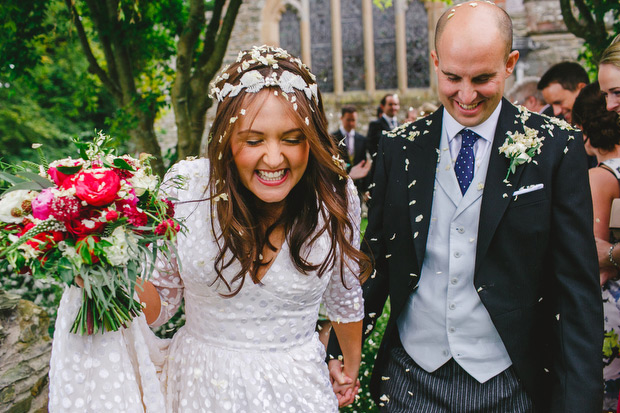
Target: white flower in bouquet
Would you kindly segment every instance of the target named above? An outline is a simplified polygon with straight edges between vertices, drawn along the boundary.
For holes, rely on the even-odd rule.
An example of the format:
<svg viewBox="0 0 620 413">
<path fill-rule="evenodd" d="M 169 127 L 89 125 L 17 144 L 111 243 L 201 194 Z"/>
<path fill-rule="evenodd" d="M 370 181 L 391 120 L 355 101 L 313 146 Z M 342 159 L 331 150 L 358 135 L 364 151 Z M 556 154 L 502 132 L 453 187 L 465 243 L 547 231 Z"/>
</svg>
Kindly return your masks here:
<svg viewBox="0 0 620 413">
<path fill-rule="evenodd" d="M 130 252 L 135 249 L 137 245 L 137 241 L 134 235 L 125 231 L 123 227 L 118 227 L 112 232 L 111 236 L 102 238 L 103 240 L 107 241 L 112 245 L 104 247 L 104 250 L 107 258 L 111 265 L 116 266 L 121 266 L 126 265 L 131 257 Z"/>
<path fill-rule="evenodd" d="M 147 191 L 153 191 L 157 189 L 158 181 L 157 176 L 145 173 L 144 169 L 140 168 L 136 172 L 129 180 L 130 184 L 134 189 L 137 196 L 141 196 Z"/>
<path fill-rule="evenodd" d="M 38 194 L 38 192 L 26 190 L 15 190 L 4 195 L 0 200 L 0 221 L 7 223 L 21 223 L 24 217 L 30 213 L 31 209 L 31 202 Z"/>
<path fill-rule="evenodd" d="M 58 242 L 58 248 L 61 252 L 63 257 L 65 257 L 78 269 L 81 267 L 83 262 L 81 257 L 78 253 L 75 247 L 68 244 L 64 241 Z"/>
</svg>

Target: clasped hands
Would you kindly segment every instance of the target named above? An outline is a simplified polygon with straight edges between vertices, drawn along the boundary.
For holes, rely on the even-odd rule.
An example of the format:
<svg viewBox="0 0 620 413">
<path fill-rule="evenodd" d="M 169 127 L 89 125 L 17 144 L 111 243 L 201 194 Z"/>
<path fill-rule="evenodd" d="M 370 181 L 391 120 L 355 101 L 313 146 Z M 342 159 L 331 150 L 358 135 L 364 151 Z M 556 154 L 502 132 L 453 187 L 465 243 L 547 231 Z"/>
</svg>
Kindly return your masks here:
<svg viewBox="0 0 620 413">
<path fill-rule="evenodd" d="M 360 387 L 360 381 L 357 379 L 358 371 L 354 372 L 347 372 L 344 365 L 339 359 L 333 359 L 328 362 L 328 367 L 330 375 L 330 379 L 340 407 L 348 406 L 354 401 Z"/>
</svg>

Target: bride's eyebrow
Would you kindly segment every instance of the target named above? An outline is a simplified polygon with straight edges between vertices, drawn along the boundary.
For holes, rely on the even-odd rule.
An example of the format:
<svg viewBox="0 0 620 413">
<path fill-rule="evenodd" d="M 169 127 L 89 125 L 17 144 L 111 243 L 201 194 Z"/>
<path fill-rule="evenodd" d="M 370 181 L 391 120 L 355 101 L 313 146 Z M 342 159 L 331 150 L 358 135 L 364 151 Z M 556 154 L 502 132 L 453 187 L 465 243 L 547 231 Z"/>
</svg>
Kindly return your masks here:
<svg viewBox="0 0 620 413">
<path fill-rule="evenodd" d="M 260 135 L 264 135 L 265 133 L 264 131 L 260 131 L 251 129 L 246 129 L 248 130 L 243 130 L 236 133 L 239 135 L 247 135 L 251 134 Z M 302 132 L 301 128 L 295 128 L 290 130 L 289 130 L 282 133 L 281 135 L 286 135 L 296 133 L 298 132 Z"/>
</svg>

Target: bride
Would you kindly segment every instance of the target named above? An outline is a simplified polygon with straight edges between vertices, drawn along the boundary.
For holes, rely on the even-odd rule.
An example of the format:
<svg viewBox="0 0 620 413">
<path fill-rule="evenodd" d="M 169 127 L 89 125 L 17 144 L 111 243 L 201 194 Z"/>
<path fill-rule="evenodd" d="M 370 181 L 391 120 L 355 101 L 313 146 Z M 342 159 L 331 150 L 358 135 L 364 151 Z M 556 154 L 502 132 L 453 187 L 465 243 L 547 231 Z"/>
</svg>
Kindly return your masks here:
<svg viewBox="0 0 620 413">
<path fill-rule="evenodd" d="M 66 290 L 59 309 L 51 361 L 49 411 L 54 412 L 86 411 L 145 412 L 338 412 L 338 406 L 352 402 L 360 362 L 363 308 L 360 280 L 369 274 L 369 259 L 359 252 L 360 205 L 354 185 L 346 175 L 328 132 L 320 93 L 314 77 L 300 61 L 281 49 L 264 46 L 241 52 L 236 61 L 216 78 L 211 92 L 219 104 L 209 138 L 208 157 L 182 161 L 174 165 L 163 180 L 169 196 L 176 199 L 176 216 L 185 220 L 188 231 L 178 236 L 176 261 L 158 262 L 156 274 L 137 293 L 145 311 L 128 329 L 91 336 L 77 336 L 68 332 L 80 304 L 81 293 L 76 286 Z M 325 362 L 325 353 L 315 330 L 320 301 L 324 301 L 345 354 L 342 379 L 332 387 Z M 157 339 L 148 327 L 164 324 L 185 300 L 186 323 L 171 340 Z M 185 177 L 183 187 L 168 184 L 179 176 Z"/>
</svg>

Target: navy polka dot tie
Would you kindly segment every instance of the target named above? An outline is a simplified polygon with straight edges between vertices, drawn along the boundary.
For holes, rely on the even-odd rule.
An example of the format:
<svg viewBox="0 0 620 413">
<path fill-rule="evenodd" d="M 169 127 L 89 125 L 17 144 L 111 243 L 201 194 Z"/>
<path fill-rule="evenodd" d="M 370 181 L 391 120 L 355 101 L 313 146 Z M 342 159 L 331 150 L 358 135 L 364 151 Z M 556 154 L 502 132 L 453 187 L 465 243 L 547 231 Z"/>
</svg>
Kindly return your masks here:
<svg viewBox="0 0 620 413">
<path fill-rule="evenodd" d="M 463 129 L 460 133 L 462 137 L 461 148 L 457 157 L 455 165 L 455 172 L 462 194 L 465 194 L 474 176 L 474 170 L 475 160 L 473 146 L 480 136 L 474 132 L 468 129 Z"/>
</svg>

